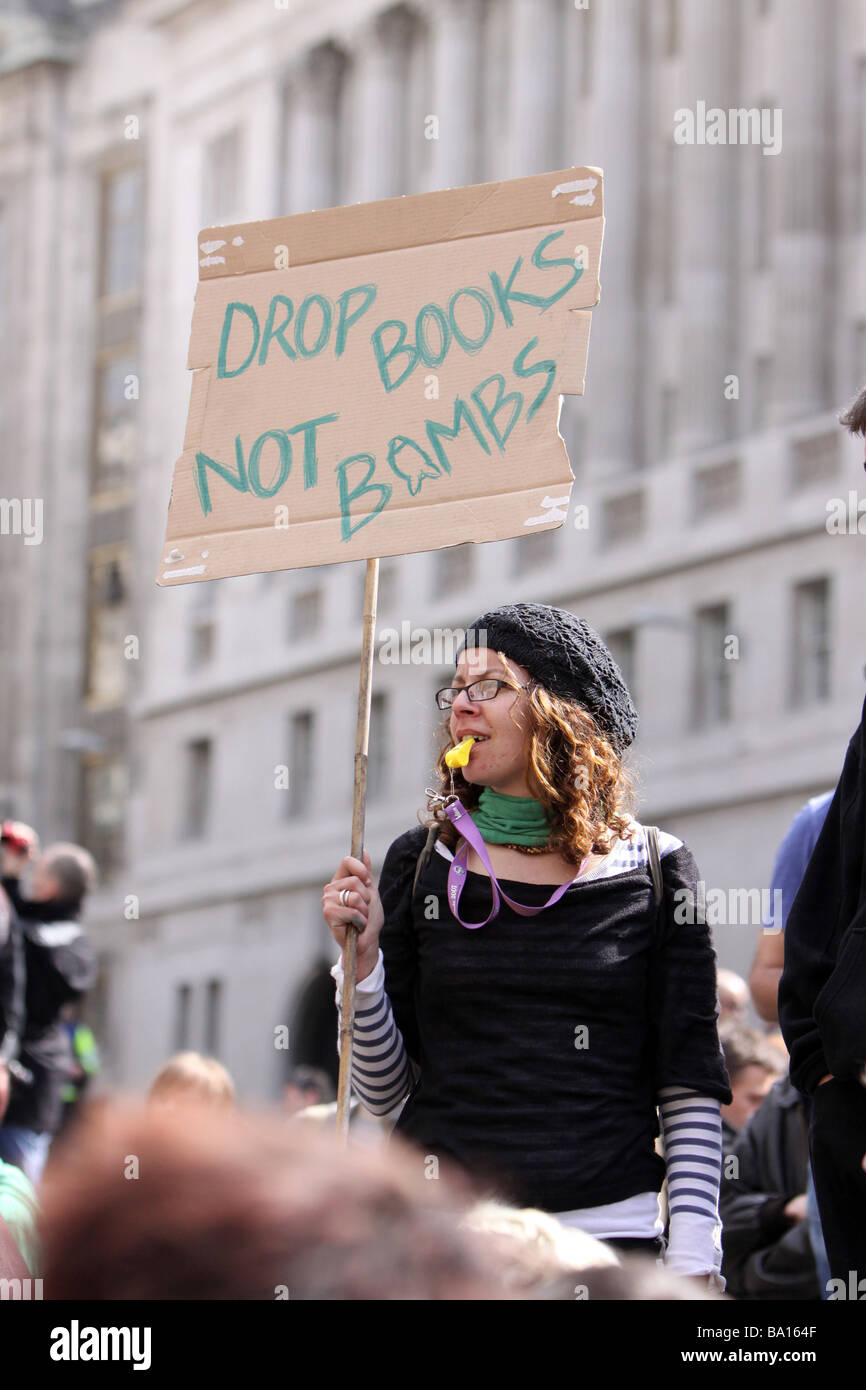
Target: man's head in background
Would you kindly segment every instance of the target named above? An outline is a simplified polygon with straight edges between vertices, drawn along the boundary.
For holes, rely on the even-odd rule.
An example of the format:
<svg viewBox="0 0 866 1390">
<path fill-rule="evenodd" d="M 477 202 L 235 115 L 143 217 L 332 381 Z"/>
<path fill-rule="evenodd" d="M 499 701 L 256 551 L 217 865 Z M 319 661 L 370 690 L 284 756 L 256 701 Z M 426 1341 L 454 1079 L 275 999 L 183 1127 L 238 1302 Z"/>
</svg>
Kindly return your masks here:
<svg viewBox="0 0 866 1390">
<path fill-rule="evenodd" d="M 96 865 L 90 853 L 82 847 L 69 843 L 57 843 L 48 847 L 37 860 L 31 872 L 29 897 L 32 902 L 67 902 L 74 908 L 79 908 L 88 892 L 93 888 L 96 880 Z"/>
<path fill-rule="evenodd" d="M 8 1106 L 10 1095 L 10 1075 L 8 1067 L 5 1061 L 0 1060 L 0 1123 L 1 1125 Z"/>
<path fill-rule="evenodd" d="M 332 1102 L 335 1098 L 334 1088 L 330 1078 L 323 1070 L 309 1066 L 299 1066 L 293 1070 L 283 1090 L 283 1104 L 285 1112 L 291 1115 L 309 1107 Z"/>
<path fill-rule="evenodd" d="M 852 434 L 862 436 L 866 435 L 866 387 L 863 388 L 854 400 L 839 418 L 840 424 Z M 866 459 L 863 466 L 866 467 Z"/>
<path fill-rule="evenodd" d="M 89 1116 L 44 1187 L 45 1285 L 56 1299 L 246 1299 L 337 1300 L 506 1298 L 496 1252 L 458 1222 L 471 1196 L 459 1174 L 442 1172 L 439 1182 L 427 1182 L 414 1154 L 396 1145 L 387 1152 L 342 1146 L 333 1132 L 225 1110 L 201 1109 L 190 1124 L 188 1112 L 112 1104 Z M 132 1154 L 141 1164 L 137 1181 L 127 1181 L 123 1168 Z"/>
<path fill-rule="evenodd" d="M 190 1104 L 221 1110 L 231 1109 L 235 1102 L 235 1088 L 229 1072 L 217 1059 L 188 1051 L 176 1054 L 165 1063 L 154 1078 L 148 1094 L 148 1102 L 152 1107 L 167 1110 Z"/>
<path fill-rule="evenodd" d="M 732 1022 L 746 1023 L 749 999 L 749 990 L 746 981 L 734 971 L 724 968 L 717 970 L 717 986 L 720 1009 L 718 1024 Z"/>
<path fill-rule="evenodd" d="M 721 1107 L 722 1118 L 732 1129 L 739 1130 L 759 1107 L 773 1083 L 785 1070 L 785 1061 L 781 1052 L 756 1030 L 745 1025 L 735 1023 L 720 1027 L 719 1035 L 730 1080 L 733 1099 L 731 1103 Z"/>
</svg>

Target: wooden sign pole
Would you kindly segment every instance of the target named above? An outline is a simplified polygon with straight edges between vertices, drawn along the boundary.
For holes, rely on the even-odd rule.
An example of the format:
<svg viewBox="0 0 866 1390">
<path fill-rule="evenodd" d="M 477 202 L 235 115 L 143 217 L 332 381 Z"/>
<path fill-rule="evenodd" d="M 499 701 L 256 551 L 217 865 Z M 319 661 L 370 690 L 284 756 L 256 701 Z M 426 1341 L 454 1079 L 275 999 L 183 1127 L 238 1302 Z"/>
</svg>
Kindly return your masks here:
<svg viewBox="0 0 866 1390">
<path fill-rule="evenodd" d="M 378 558 L 367 559 L 364 598 L 363 633 L 360 673 L 354 768 L 353 809 L 350 856 L 361 859 L 364 846 L 365 813 L 372 679 L 378 583 Z M 336 1128 L 339 1137 L 348 1142 L 354 1024 L 357 947 L 358 927 L 350 923 L 347 928 L 343 957 L 343 982 L 340 1037 L 341 1044 L 337 1099 Z"/>
</svg>

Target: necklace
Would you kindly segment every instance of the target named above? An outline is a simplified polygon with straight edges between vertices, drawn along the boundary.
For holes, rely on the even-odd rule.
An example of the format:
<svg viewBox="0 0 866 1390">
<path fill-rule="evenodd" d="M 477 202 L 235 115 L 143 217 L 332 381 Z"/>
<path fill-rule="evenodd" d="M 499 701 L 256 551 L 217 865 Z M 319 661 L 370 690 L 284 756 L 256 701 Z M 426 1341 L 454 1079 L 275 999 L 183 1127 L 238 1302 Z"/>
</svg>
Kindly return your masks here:
<svg viewBox="0 0 866 1390">
<path fill-rule="evenodd" d="M 544 854 L 550 852 L 550 848 L 548 844 L 538 845 L 532 845 L 509 843 L 511 844 L 501 844 L 501 848 L 516 850 L 522 853 L 532 855 Z"/>
</svg>

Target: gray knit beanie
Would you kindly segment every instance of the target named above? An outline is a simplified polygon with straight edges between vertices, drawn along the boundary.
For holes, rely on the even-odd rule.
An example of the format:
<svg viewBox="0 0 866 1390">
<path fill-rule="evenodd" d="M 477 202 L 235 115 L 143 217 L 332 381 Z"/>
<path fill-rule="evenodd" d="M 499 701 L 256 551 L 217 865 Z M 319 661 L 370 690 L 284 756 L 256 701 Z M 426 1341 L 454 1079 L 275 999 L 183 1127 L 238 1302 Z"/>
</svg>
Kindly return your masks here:
<svg viewBox="0 0 866 1390">
<path fill-rule="evenodd" d="M 519 603 L 498 608 L 481 616 L 466 629 L 466 638 L 457 655 L 467 648 L 485 647 L 498 651 L 527 669 L 531 676 L 552 693 L 574 700 L 589 712 L 620 754 L 633 740 L 638 730 L 638 716 L 621 671 L 598 633 L 584 620 L 565 610 L 547 605 Z"/>
</svg>

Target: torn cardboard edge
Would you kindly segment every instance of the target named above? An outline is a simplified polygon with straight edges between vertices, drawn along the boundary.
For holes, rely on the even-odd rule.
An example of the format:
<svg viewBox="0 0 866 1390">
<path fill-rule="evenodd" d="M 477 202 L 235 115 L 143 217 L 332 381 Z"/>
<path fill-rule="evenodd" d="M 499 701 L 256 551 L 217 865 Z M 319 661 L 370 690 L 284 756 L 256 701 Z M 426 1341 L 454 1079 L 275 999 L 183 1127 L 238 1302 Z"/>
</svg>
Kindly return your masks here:
<svg viewBox="0 0 866 1390">
<path fill-rule="evenodd" d="M 287 268 L 485 235 L 604 216 L 602 170 L 592 166 L 576 166 L 516 180 L 504 180 L 332 208 L 257 222 L 209 227 L 199 232 L 199 281 L 281 268 L 275 262 L 275 248 L 287 248 Z"/>
<path fill-rule="evenodd" d="M 468 542 L 483 543 L 562 527 L 566 519 L 574 480 L 566 457 L 568 480 L 556 476 L 523 490 L 429 503 L 424 507 L 398 509 L 382 532 L 365 537 L 363 525 L 345 542 L 334 538 L 334 519 L 329 517 L 281 528 L 271 525 L 171 538 L 164 547 L 157 583 L 161 586 L 277 570 L 307 567 L 446 548 Z M 447 538 L 436 541 L 434 531 Z M 287 565 L 287 551 L 291 547 L 293 552 Z"/>
</svg>

